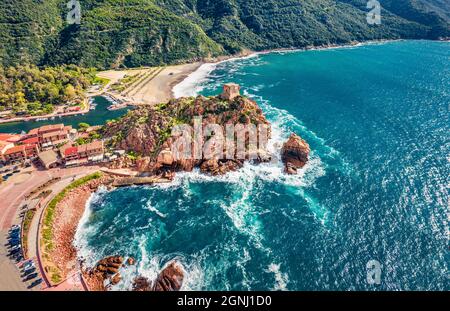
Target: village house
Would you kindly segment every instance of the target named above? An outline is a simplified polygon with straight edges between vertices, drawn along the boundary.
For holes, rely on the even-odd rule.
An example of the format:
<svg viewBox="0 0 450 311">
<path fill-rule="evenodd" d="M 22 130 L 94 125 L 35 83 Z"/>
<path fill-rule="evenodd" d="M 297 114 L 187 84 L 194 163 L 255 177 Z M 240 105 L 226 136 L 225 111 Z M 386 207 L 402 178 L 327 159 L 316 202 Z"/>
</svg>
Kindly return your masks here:
<svg viewBox="0 0 450 311">
<path fill-rule="evenodd" d="M 71 144 L 67 144 L 61 147 L 59 150 L 61 157 L 66 166 L 75 166 L 103 161 L 104 157 L 104 146 L 103 141 L 93 141 L 93 142 L 86 144 L 78 146 L 72 146 Z"/>
<path fill-rule="evenodd" d="M 1 162 L 5 163 L 9 163 L 22 162 L 37 155 L 38 149 L 36 143 L 28 142 L 22 143 L 21 139 L 22 137 L 21 135 L 7 134 L 0 134 L 0 158 Z"/>
<path fill-rule="evenodd" d="M 67 142 L 70 138 L 69 136 L 72 130 L 72 126 L 64 126 L 64 124 L 57 124 L 53 125 L 48 125 L 32 130 L 26 135 L 27 139 L 36 138 L 38 139 L 39 148 L 43 150 L 50 149 L 60 144 Z"/>
<path fill-rule="evenodd" d="M 36 145 L 19 145 L 8 149 L 2 154 L 3 162 L 8 163 L 12 163 L 23 162 L 26 160 L 36 156 L 38 152 Z"/>
<path fill-rule="evenodd" d="M 12 134 L 0 133 L 0 141 L 9 143 L 13 143 L 13 144 L 18 142 L 22 137 L 21 135 Z"/>
<path fill-rule="evenodd" d="M 14 144 L 9 142 L 4 141 L 0 141 L 0 159 L 2 162 L 6 162 L 5 158 L 4 157 L 5 152 L 9 149 L 13 148 L 14 146 Z"/>
</svg>

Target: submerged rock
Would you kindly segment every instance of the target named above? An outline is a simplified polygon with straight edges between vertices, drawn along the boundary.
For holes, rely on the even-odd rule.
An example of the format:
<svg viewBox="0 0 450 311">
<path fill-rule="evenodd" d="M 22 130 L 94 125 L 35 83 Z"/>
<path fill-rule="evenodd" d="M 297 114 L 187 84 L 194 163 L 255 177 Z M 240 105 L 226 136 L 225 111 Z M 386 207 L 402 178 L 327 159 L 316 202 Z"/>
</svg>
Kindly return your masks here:
<svg viewBox="0 0 450 311">
<path fill-rule="evenodd" d="M 306 141 L 299 136 L 295 134 L 291 134 L 287 142 L 285 142 L 282 148 L 281 152 L 282 160 L 285 165 L 285 172 L 292 175 L 297 174 L 297 170 L 305 166 L 309 159 L 310 147 Z"/>
<path fill-rule="evenodd" d="M 133 282 L 132 289 L 134 291 L 151 291 L 151 283 L 147 278 L 140 276 L 141 277 L 136 277 Z"/>
</svg>

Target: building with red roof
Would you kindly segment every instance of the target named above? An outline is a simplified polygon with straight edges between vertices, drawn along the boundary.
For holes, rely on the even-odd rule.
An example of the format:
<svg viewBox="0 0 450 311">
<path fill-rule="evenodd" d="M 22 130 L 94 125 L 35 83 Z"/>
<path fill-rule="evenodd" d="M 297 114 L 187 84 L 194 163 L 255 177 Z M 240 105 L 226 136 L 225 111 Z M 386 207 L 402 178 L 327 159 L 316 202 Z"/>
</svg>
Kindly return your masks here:
<svg viewBox="0 0 450 311">
<path fill-rule="evenodd" d="M 19 141 L 22 137 L 21 135 L 11 134 L 4 133 L 0 133 L 0 141 L 2 141 L 10 143 L 15 143 Z"/>
<path fill-rule="evenodd" d="M 53 124 L 51 125 L 46 125 L 39 128 L 34 129 L 30 130 L 28 134 L 26 135 L 26 139 L 32 139 L 37 138 L 38 140 L 39 149 L 48 149 L 68 141 L 70 132 L 73 128 L 70 126 L 64 126 L 64 124 Z"/>
</svg>

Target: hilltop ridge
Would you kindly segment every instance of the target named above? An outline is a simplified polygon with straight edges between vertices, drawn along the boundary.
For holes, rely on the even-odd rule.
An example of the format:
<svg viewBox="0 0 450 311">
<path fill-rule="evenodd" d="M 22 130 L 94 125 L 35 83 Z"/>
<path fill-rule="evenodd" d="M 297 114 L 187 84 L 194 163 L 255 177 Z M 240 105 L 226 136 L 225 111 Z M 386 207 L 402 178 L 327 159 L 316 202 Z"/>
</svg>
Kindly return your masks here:
<svg viewBox="0 0 450 311">
<path fill-rule="evenodd" d="M 442 37 L 450 37 L 449 16 L 449 4 L 442 0 L 381 0 L 382 9 L 382 25 L 369 25 L 366 20 L 368 9 L 366 0 L 270 0 L 263 1 L 249 0 L 129 0 L 124 2 L 120 0 L 81 0 L 82 20 L 80 25 L 68 25 L 65 20 L 68 11 L 66 0 L 5 0 L 0 3 L 0 64 L 7 66 L 28 63 L 43 65 L 73 64 L 86 67 L 107 68 L 149 66 L 189 62 L 218 56 L 238 53 L 247 49 L 254 51 L 281 48 L 300 48 L 312 45 L 343 44 L 355 41 L 408 38 L 413 39 L 436 39 Z"/>
</svg>

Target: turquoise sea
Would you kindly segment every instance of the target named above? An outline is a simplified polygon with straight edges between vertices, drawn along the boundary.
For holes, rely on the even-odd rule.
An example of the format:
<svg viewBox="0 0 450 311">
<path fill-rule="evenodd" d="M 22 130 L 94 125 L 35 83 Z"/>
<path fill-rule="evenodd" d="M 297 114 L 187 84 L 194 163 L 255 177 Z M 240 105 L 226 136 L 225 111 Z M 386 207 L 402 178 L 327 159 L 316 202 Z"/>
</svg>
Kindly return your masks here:
<svg viewBox="0 0 450 311">
<path fill-rule="evenodd" d="M 277 149 L 291 132 L 296 132 L 310 143 L 312 150 L 311 162 L 296 176 L 284 176 L 281 162 L 257 166 L 247 165 L 240 171 L 217 179 L 196 173 L 180 174 L 172 185 L 160 187 L 132 187 L 111 191 L 101 190 L 93 196 L 77 231 L 76 242 L 80 254 L 89 266 L 105 256 L 118 254 L 137 258 L 138 264 L 123 271 L 125 280 L 114 289 L 128 289 L 135 274 L 155 277 L 160 268 L 173 259 L 181 260 L 186 270 L 184 290 L 449 290 L 449 257 L 450 119 L 450 42 L 400 41 L 326 50 L 273 53 L 225 62 L 216 66 L 206 65 L 176 88 L 178 94 L 218 94 L 223 83 L 232 81 L 241 84 L 244 93 L 257 101 L 273 125 L 272 149 Z M 372 259 L 381 264 L 381 285 L 368 284 L 366 265 Z"/>
</svg>

